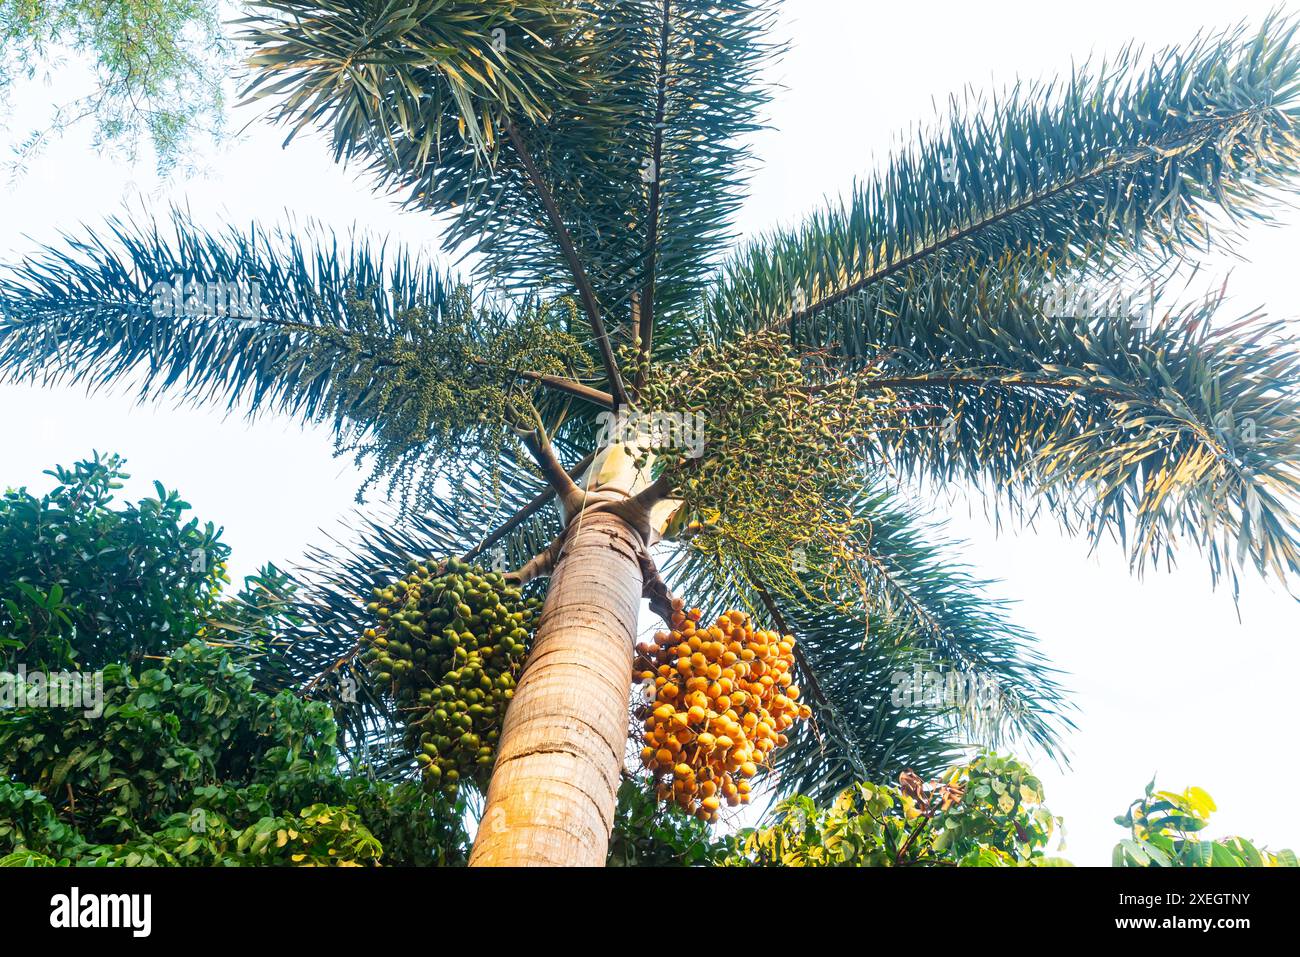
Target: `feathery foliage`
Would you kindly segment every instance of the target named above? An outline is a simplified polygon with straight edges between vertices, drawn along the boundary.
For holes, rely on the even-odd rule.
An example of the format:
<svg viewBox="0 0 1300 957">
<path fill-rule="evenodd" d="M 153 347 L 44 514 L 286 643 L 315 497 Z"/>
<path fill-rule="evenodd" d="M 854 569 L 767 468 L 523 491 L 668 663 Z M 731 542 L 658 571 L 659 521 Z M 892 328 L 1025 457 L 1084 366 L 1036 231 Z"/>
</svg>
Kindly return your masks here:
<svg viewBox="0 0 1300 957">
<path fill-rule="evenodd" d="M 93 90 L 81 98 L 55 106 L 49 126 L 34 131 L 15 148 L 17 169 L 30 163 L 54 136 L 82 121 L 93 121 L 95 144 L 119 149 L 134 161 L 143 142 L 153 147 L 159 171 L 168 172 L 184 159 L 185 148 L 202 134 L 220 134 L 225 100 L 221 82 L 233 49 L 221 32 L 217 5 L 203 0 L 131 0 L 109 4 L 79 0 L 0 0 L 0 90 L 8 90 L 18 73 L 30 78 L 55 68 L 64 49 L 91 59 L 95 77 Z"/>
<path fill-rule="evenodd" d="M 34 256 L 0 280 L 0 375 L 6 378 L 86 384 L 91 389 L 122 381 L 137 385 L 141 399 L 166 390 L 198 403 L 223 402 L 253 415 L 263 410 L 333 425 L 340 449 L 372 463 L 372 481 L 386 477 L 390 493 L 430 495 L 439 476 L 455 476 L 480 457 L 492 460 L 515 441 L 510 428 L 519 415 L 514 405 L 539 405 L 549 421 L 563 409 L 538 394 L 538 380 L 587 374 L 591 362 L 573 334 L 574 309 L 563 302 L 522 302 L 509 312 L 485 298 L 477 303 L 466 287 L 401 249 L 390 256 L 363 237 L 342 248 L 337 237 L 308 227 L 300 232 L 209 232 L 174 210 L 168 229 L 156 222 L 138 226 L 112 220 L 104 232 Z"/>
<path fill-rule="evenodd" d="M 692 306 L 729 234 L 729 219 L 739 205 L 748 152 L 742 137 L 756 128 L 756 113 L 767 98 L 756 72 L 777 50 L 763 37 L 773 18 L 772 3 L 762 0 L 718 4 L 692 0 L 626 0 L 622 2 L 424 2 L 409 6 L 274 0 L 258 4 L 243 37 L 254 46 L 252 95 L 274 103 L 271 116 L 297 130 L 312 124 L 328 130 L 337 159 L 360 158 L 384 185 L 408 190 L 410 205 L 450 216 L 445 245 L 477 253 L 480 271 L 520 292 L 574 291 L 571 262 L 561 248 L 560 231 L 568 235 L 602 309 L 621 324 L 633 320 L 633 296 L 647 333 L 655 310 L 669 316 Z M 558 222 L 546 211 L 539 185 L 555 200 Z M 502 137 L 501 125 L 509 124 L 516 137 Z M 533 182 L 526 164 L 540 172 Z"/>
<path fill-rule="evenodd" d="M 1217 299 L 1179 306 L 1152 301 L 1168 264 L 1215 244 L 1232 246 L 1237 224 L 1270 218 L 1271 205 L 1294 188 L 1300 152 L 1300 60 L 1290 23 L 1271 18 L 1254 34 L 1243 27 L 1159 53 L 1147 65 L 1133 48 L 1101 66 L 1078 68 L 1067 84 L 1017 88 L 1000 100 L 970 103 L 833 208 L 815 214 L 800 230 L 766 237 L 736 254 L 707 297 L 704 335 L 725 339 L 747 329 L 783 326 L 805 348 L 831 351 L 849 369 L 868 361 L 881 371 L 878 383 L 910 404 L 910 426 L 884 435 L 888 461 L 905 475 L 976 480 L 1022 515 L 1043 503 L 1094 542 L 1110 534 L 1128 543 L 1135 567 L 1172 558 L 1172 544 L 1182 538 L 1207 551 L 1216 579 L 1242 561 L 1277 574 L 1297 571 L 1294 502 L 1297 425 L 1295 337 L 1280 325 L 1251 317 L 1224 325 L 1216 316 Z M 1094 287 L 1093 303 L 1075 295 L 1061 309 L 1062 288 Z M 1148 277 L 1134 311 L 1133 277 Z"/>
<path fill-rule="evenodd" d="M 794 337 L 816 341 L 822 329 L 871 317 L 870 302 L 860 304 L 856 296 L 882 283 L 908 290 L 943 266 L 1012 267 L 1050 279 L 1077 271 L 1105 274 L 1117 265 L 1179 257 L 1212 241 L 1231 242 L 1232 231 L 1213 231 L 1214 221 L 1266 220 L 1279 193 L 1295 191 L 1295 169 L 1300 157 L 1300 50 L 1293 44 L 1294 24 L 1271 17 L 1253 33 L 1242 27 L 1162 51 L 1144 65 L 1141 50 L 1127 48 L 1111 61 L 1075 68 L 1068 83 L 1018 86 L 1001 98 L 956 105 L 946 123 L 896 154 L 886 168 L 855 188 L 848 200 L 813 215 L 801 230 L 771 235 L 739 252 L 708 299 L 713 323 L 723 329 L 787 322 Z"/>
</svg>

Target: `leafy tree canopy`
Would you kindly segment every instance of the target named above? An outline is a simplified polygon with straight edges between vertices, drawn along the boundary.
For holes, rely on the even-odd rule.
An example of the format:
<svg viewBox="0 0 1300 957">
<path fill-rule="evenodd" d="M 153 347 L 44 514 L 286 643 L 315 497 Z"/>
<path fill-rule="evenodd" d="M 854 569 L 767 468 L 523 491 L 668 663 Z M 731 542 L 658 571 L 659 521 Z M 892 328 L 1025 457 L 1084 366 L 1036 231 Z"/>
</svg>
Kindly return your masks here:
<svg viewBox="0 0 1300 957">
<path fill-rule="evenodd" d="M 854 783 L 825 806 L 799 794 L 780 802 L 765 823 L 699 849 L 672 832 L 665 832 L 665 843 L 690 853 L 690 857 L 728 866 L 974 866 L 981 867 L 1068 866 L 1063 821 L 1045 808 L 1042 784 L 1027 766 L 1013 757 L 985 752 L 928 783 L 909 770 L 899 776 L 898 784 Z M 1297 866 L 1297 855 L 1289 849 L 1270 852 L 1239 836 L 1210 841 L 1198 838 L 1216 804 L 1204 790 L 1193 786 L 1180 793 L 1154 790 L 1154 781 L 1116 822 L 1132 832 L 1113 849 L 1114 867 L 1222 867 Z"/>
<path fill-rule="evenodd" d="M 218 611 L 229 551 L 215 526 L 184 517 L 190 505 L 155 482 L 156 496 L 116 510 L 112 498 L 128 476 L 119 457 L 97 455 L 92 459 L 46 472 L 56 480 L 55 488 L 38 498 L 23 488 L 8 490 L 0 501 L 0 663 L 7 667 L 20 659 L 30 667 L 77 666 L 94 669 L 160 652 L 199 634 L 206 618 Z"/>
<path fill-rule="evenodd" d="M 1043 805 L 1042 784 L 1025 765 L 1014 758 L 985 754 L 927 784 L 913 772 L 903 772 L 896 786 L 860 782 L 842 791 L 829 807 L 823 810 L 804 795 L 786 799 L 776 809 L 772 825 L 740 833 L 727 863 L 794 866 L 1043 866 L 1069 863 L 1044 853 L 1061 823 Z"/>
<path fill-rule="evenodd" d="M 228 651 L 194 641 L 175 650 L 155 667 L 134 670 L 116 663 L 103 670 L 103 715 L 46 706 L 0 711 L 0 853 L 78 864 L 201 865 L 347 863 L 453 863 L 465 839 L 458 814 L 412 784 L 391 784 L 339 773 L 333 718 L 327 705 L 303 701 L 287 690 L 273 696 L 255 690 L 251 673 Z"/>
<path fill-rule="evenodd" d="M 160 172 L 174 167 L 195 135 L 220 131 L 224 108 L 222 85 L 232 50 L 221 34 L 218 5 L 207 0 L 126 0 L 108 4 L 85 0 L 0 0 L 0 92 L 21 76 L 32 78 L 69 51 L 91 60 L 94 72 L 93 88 L 87 95 L 57 106 L 49 128 L 34 132 L 16 148 L 20 165 L 54 135 L 83 120 L 94 123 L 96 143 L 115 147 L 134 160 L 142 144 L 152 145 Z"/>
<path fill-rule="evenodd" d="M 40 500 L 21 490 L 8 492 L 0 508 L 0 639 L 4 652 L 0 681 L 0 854 L 18 862 L 42 859 L 88 864 L 453 863 L 464 859 L 463 807 L 451 808 L 411 783 L 389 783 L 341 771 L 332 710 L 274 685 L 273 658 L 262 655 L 281 615 L 283 576 L 270 566 L 234 598 L 221 595 L 227 550 L 213 526 L 186 519 L 187 504 L 158 486 L 158 497 L 114 511 L 111 495 L 125 477 L 119 457 L 109 455 L 51 471 L 59 485 Z M 88 684 L 74 708 L 52 706 L 51 682 L 74 667 Z M 202 569 L 190 556 L 194 547 L 213 557 Z"/>
<path fill-rule="evenodd" d="M 1115 818 L 1116 823 L 1130 830 L 1130 836 L 1116 844 L 1112 857 L 1113 866 L 1125 867 L 1220 867 L 1299 866 L 1296 853 L 1288 848 L 1273 853 L 1238 835 L 1212 841 L 1200 836 L 1217 805 L 1204 789 L 1193 786 L 1181 792 L 1156 791 L 1154 778 L 1146 787 L 1143 797 L 1134 801 L 1124 815 Z"/>
</svg>

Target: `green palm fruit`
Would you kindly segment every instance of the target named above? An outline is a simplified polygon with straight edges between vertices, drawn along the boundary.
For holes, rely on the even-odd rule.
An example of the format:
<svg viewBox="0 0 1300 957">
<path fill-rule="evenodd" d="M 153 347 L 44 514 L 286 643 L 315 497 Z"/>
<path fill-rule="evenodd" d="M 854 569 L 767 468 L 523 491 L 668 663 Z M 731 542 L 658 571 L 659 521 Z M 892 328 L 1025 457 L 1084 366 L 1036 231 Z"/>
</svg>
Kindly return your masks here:
<svg viewBox="0 0 1300 957">
<path fill-rule="evenodd" d="M 505 712 L 524 661 L 540 599 L 511 584 L 499 572 L 487 572 L 453 558 L 444 563 L 412 561 L 404 578 L 373 590 L 374 599 L 365 606 L 374 623 L 363 631 L 361 660 L 373 675 L 377 692 L 390 696 L 406 723 L 406 739 L 427 785 L 451 793 L 467 782 L 482 791 L 486 789 Z"/>
</svg>

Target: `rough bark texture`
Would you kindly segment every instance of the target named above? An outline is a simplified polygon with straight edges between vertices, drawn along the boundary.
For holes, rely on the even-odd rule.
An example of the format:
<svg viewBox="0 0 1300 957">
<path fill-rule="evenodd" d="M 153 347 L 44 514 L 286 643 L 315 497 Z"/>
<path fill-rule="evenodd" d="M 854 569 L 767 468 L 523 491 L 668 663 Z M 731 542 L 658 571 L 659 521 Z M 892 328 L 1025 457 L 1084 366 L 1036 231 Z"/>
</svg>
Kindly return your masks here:
<svg viewBox="0 0 1300 957">
<path fill-rule="evenodd" d="M 596 511 L 577 518 L 552 579 L 533 648 L 506 716 L 484 814 L 470 861 L 472 866 L 604 866 L 625 750 L 633 652 L 642 587 L 636 534 L 620 517 Z"/>
</svg>

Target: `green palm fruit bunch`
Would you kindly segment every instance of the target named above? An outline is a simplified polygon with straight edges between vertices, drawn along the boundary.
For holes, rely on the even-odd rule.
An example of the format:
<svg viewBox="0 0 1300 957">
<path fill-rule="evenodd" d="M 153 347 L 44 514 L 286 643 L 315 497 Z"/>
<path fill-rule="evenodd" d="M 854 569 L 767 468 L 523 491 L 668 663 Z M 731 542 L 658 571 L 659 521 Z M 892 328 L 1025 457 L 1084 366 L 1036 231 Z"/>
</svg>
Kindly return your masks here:
<svg viewBox="0 0 1300 957">
<path fill-rule="evenodd" d="M 427 784 L 453 794 L 467 780 L 485 791 L 495 757 L 500 730 L 540 612 L 541 598 L 525 596 L 522 589 L 507 582 L 503 576 L 453 558 L 441 563 L 410 562 L 406 577 L 374 591 L 374 600 L 366 606 L 376 623 L 362 634 L 367 647 L 362 657 L 380 689 L 390 695 L 406 722 L 406 739 Z"/>
</svg>

